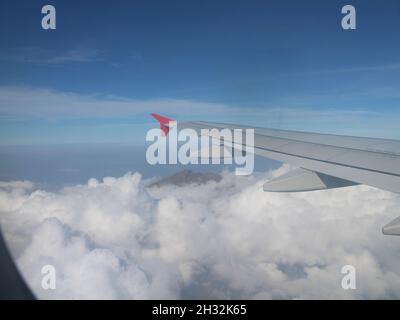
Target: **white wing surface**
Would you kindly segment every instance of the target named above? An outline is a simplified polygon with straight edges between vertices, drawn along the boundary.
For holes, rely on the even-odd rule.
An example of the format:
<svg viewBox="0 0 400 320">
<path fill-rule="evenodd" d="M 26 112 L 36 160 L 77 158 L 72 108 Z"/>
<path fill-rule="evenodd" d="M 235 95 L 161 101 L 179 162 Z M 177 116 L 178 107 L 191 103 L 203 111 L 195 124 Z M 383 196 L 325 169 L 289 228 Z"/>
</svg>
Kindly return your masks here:
<svg viewBox="0 0 400 320">
<path fill-rule="evenodd" d="M 197 122 L 183 122 L 177 124 L 179 130 L 186 128 L 194 129 L 200 136 L 203 129 L 209 130 L 214 129 L 220 130 L 229 129 L 232 137 L 234 129 L 254 129 L 254 142 L 252 146 L 255 154 L 294 165 L 300 168 L 289 173 L 264 183 L 264 190 L 271 192 L 294 192 L 319 190 L 343 187 L 359 184 L 364 184 L 400 194 L 400 140 L 336 135 L 262 128 L 239 125 L 199 121 Z M 383 234 L 400 235 L 400 217 L 383 227 Z M 227 143 L 236 148 L 243 149 L 246 143 L 238 144 L 233 141 L 227 141 L 221 137 L 220 143 Z M 244 133 L 241 141 L 245 141 Z"/>
</svg>

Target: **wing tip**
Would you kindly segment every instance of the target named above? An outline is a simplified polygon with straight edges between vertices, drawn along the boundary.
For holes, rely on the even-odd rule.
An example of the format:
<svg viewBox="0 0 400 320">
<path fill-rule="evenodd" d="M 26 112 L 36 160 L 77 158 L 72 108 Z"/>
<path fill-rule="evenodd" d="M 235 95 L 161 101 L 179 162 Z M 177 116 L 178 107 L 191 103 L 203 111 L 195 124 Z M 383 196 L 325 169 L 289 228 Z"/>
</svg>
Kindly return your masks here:
<svg viewBox="0 0 400 320">
<path fill-rule="evenodd" d="M 159 122 L 161 131 L 163 136 L 167 136 L 169 132 L 170 128 L 170 123 L 175 123 L 176 121 L 167 117 L 163 116 L 160 115 L 155 113 L 151 113 L 151 116 Z"/>
</svg>

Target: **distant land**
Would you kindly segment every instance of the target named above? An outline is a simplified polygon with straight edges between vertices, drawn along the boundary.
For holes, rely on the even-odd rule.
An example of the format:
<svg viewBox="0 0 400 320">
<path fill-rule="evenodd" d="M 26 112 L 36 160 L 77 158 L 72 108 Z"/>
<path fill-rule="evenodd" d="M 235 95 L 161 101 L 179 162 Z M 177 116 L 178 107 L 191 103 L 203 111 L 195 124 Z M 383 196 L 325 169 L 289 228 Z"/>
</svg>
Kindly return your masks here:
<svg viewBox="0 0 400 320">
<path fill-rule="evenodd" d="M 167 177 L 161 179 L 148 185 L 147 187 L 162 187 L 168 185 L 183 186 L 191 184 L 204 184 L 210 181 L 214 181 L 217 182 L 221 181 L 222 177 L 220 174 L 209 172 L 202 173 L 198 172 L 194 172 L 190 170 L 184 170 L 182 171 Z"/>
</svg>

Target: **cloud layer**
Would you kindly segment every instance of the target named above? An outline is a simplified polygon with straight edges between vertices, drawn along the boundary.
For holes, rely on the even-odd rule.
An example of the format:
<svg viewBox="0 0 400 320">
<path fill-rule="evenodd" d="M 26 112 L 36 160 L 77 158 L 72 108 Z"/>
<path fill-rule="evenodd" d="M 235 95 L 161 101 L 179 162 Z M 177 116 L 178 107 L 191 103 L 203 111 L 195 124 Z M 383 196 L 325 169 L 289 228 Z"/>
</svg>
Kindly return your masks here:
<svg viewBox="0 0 400 320">
<path fill-rule="evenodd" d="M 399 213 L 400 198 L 396 195 L 366 186 L 361 186 L 329 191 L 292 194 L 264 193 L 261 186 L 266 180 L 289 169 L 285 166 L 277 170 L 257 177 L 237 177 L 230 173 L 224 173 L 222 181 L 181 187 L 144 188 L 148 181 L 143 181 L 138 173 L 129 173 L 119 178 L 106 177 L 101 182 L 91 178 L 87 184 L 65 188 L 57 192 L 38 191 L 31 182 L 0 183 L 0 217 L 3 230 L 18 264 L 29 284 L 40 298 L 58 299 L 103 298 L 107 299 L 188 298 L 257 298 L 261 299 L 378 298 L 400 298 L 400 260 L 399 239 L 382 235 L 379 228 Z M 55 265 L 57 273 L 57 290 L 46 290 L 41 289 L 41 268 L 47 264 Z M 341 268 L 349 263 L 357 269 L 357 290 L 343 290 L 341 286 Z"/>
<path fill-rule="evenodd" d="M 50 52 L 41 48 L 29 47 L 25 47 L 23 48 L 15 48 L 7 50 L 4 50 L 2 54 L 0 54 L 0 60 L 12 62 L 17 62 L 34 64 L 43 65 L 60 65 L 62 64 L 73 63 L 94 62 L 102 60 L 101 52 L 97 50 L 85 48 L 78 48 L 66 50 L 65 52 L 56 54 L 55 52 Z"/>
<path fill-rule="evenodd" d="M 53 89 L 13 86 L 0 86 L 0 116 L 4 118 L 10 117 L 15 119 L 32 117 L 37 118 L 58 118 L 95 117 L 109 117 L 134 116 L 157 112 L 164 114 L 178 114 L 184 117 L 189 117 L 206 115 L 216 117 L 246 118 L 254 120 L 255 117 L 262 117 L 264 121 L 272 117 L 280 117 L 289 123 L 298 123 L 300 118 L 304 118 L 301 122 L 308 118 L 320 121 L 353 121 L 362 117 L 376 117 L 382 115 L 378 112 L 365 110 L 361 108 L 353 109 L 349 108 L 343 109 L 334 108 L 322 110 L 297 106 L 293 108 L 284 106 L 292 104 L 263 105 L 263 108 L 248 106 L 237 106 L 221 103 L 175 98 L 137 99 L 115 96 L 107 96 L 95 94 L 82 94 L 52 90 Z"/>
<path fill-rule="evenodd" d="M 227 106 L 222 104 L 171 98 L 149 99 L 140 100 L 121 97 L 111 96 L 87 95 L 67 92 L 63 92 L 47 89 L 24 87 L 0 87 L 0 116 L 4 118 L 10 117 L 15 119 L 32 117 L 37 118 L 44 118 L 48 117 L 59 118 L 94 117 L 115 117 L 141 115 L 146 114 L 147 116 L 150 112 L 173 113 L 177 113 L 185 115 L 192 114 L 194 109 L 199 114 L 212 114 L 212 112 L 222 112 L 227 110 Z"/>
<path fill-rule="evenodd" d="M 311 130 L 315 132 L 363 136 L 371 136 L 392 139 L 398 137 L 398 121 L 400 114 L 394 109 L 389 112 L 363 106 L 347 106 L 346 102 L 339 107 L 327 104 L 320 100 L 333 101 L 327 95 L 318 96 L 313 103 L 311 97 L 300 97 L 292 96 L 281 101 L 271 102 L 260 105 L 239 105 L 203 100 L 186 99 L 177 97 L 136 98 L 110 95 L 76 93 L 43 88 L 12 86 L 0 86 L 0 119 L 2 123 L 3 139 L 2 144 L 24 144 L 37 143 L 42 144 L 96 142 L 133 142 L 132 134 L 140 139 L 135 142 L 144 142 L 144 131 L 155 125 L 149 114 L 153 112 L 168 116 L 179 121 L 201 120 L 228 123 L 239 123 L 255 126 L 304 131 Z"/>
</svg>

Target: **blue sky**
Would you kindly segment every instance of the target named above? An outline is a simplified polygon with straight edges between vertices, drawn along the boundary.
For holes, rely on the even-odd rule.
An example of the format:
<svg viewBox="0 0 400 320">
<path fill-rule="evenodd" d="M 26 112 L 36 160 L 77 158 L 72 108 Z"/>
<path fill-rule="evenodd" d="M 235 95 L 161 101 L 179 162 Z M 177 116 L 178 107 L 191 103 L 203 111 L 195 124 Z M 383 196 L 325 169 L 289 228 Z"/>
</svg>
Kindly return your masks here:
<svg viewBox="0 0 400 320">
<path fill-rule="evenodd" d="M 154 125 L 148 113 L 155 111 L 182 120 L 191 119 L 213 120 L 301 130 L 399 138 L 398 123 L 400 119 L 400 43 L 398 39 L 400 28 L 400 3 L 396 1 L 192 1 L 95 1 L 36 1 L 5 1 L 0 3 L 0 145 L 24 144 L 103 143 L 117 142 L 143 144 L 146 130 Z M 357 30 L 344 31 L 341 27 L 341 6 L 352 3 L 357 9 Z M 41 29 L 41 7 L 46 4 L 55 5 L 57 12 L 57 28 L 54 32 Z"/>
</svg>

